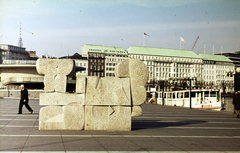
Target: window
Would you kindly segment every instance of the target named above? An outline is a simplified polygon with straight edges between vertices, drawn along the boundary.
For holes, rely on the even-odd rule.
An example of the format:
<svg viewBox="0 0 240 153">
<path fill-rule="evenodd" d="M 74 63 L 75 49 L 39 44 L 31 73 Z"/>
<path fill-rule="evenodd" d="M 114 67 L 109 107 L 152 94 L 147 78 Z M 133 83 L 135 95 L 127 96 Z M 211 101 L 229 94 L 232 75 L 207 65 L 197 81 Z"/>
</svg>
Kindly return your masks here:
<svg viewBox="0 0 240 153">
<path fill-rule="evenodd" d="M 210 97 L 216 97 L 216 92 L 210 92 Z"/>
<path fill-rule="evenodd" d="M 189 98 L 189 92 L 185 92 L 184 95 L 185 98 Z"/>
</svg>

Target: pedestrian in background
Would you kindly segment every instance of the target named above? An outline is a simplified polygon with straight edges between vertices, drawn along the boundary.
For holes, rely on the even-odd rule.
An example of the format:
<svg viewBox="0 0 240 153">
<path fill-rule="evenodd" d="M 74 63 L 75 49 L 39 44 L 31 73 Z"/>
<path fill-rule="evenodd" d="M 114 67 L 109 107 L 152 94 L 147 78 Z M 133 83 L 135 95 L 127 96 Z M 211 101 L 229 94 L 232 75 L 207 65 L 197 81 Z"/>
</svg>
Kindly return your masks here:
<svg viewBox="0 0 240 153">
<path fill-rule="evenodd" d="M 20 99 L 19 108 L 18 114 L 22 114 L 22 108 L 24 104 L 25 106 L 28 110 L 30 113 L 31 115 L 33 112 L 32 108 L 28 105 L 29 100 L 28 97 L 28 92 L 26 88 L 25 90 L 23 83 L 21 86 L 21 95 Z"/>
<path fill-rule="evenodd" d="M 239 92 L 235 92 L 234 96 L 233 97 L 234 110 L 237 116 L 237 118 L 239 118 L 240 108 L 240 94 L 237 93 Z"/>
</svg>

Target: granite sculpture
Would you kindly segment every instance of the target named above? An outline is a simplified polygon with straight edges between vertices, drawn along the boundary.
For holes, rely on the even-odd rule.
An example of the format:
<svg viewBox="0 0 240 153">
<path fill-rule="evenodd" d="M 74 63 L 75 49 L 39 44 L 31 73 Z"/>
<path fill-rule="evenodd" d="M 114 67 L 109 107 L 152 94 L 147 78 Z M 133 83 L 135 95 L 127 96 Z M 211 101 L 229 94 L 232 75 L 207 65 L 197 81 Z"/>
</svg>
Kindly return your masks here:
<svg viewBox="0 0 240 153">
<path fill-rule="evenodd" d="M 131 131 L 131 117 L 139 116 L 142 115 L 142 110 L 140 105 L 143 103 L 146 97 L 146 91 L 144 86 L 146 85 L 148 78 L 148 69 L 144 63 L 135 59 L 124 60 L 117 65 L 115 69 L 115 77 L 80 76 L 76 77 L 76 93 L 66 93 L 67 76 L 72 74 L 75 70 L 75 64 L 73 60 L 69 59 L 38 59 L 37 64 L 37 69 L 38 73 L 44 75 L 44 93 L 40 93 L 40 105 L 45 105 L 40 109 L 39 122 L 39 130 L 98 130 L 121 131 Z"/>
</svg>

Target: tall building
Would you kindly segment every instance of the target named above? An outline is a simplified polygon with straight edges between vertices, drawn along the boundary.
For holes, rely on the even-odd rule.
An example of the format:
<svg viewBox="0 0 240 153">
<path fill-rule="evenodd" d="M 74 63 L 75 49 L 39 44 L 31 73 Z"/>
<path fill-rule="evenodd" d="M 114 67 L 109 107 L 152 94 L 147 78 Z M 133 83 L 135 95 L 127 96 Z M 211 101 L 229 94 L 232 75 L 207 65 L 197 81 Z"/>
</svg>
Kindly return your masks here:
<svg viewBox="0 0 240 153">
<path fill-rule="evenodd" d="M 3 62 L 3 60 L 28 60 L 29 58 L 29 54 L 26 50 L 25 52 L 25 48 L 11 45 L 4 44 L 0 44 L 0 64 L 4 63 Z"/>
<path fill-rule="evenodd" d="M 159 88 L 158 83 L 160 81 L 166 81 L 171 80 L 173 85 L 174 82 L 179 82 L 185 78 L 190 77 L 195 77 L 197 81 L 202 79 L 201 78 L 202 58 L 200 57 L 192 51 L 181 50 L 167 49 L 157 48 L 147 47 L 131 46 L 128 50 L 127 48 L 129 58 L 138 59 L 142 61 L 147 65 L 149 72 L 149 83 L 153 85 L 150 85 L 155 88 Z M 170 87 L 168 88 L 172 88 L 174 87 Z"/>
<path fill-rule="evenodd" d="M 201 54 L 198 55 L 203 58 L 203 68 L 202 77 L 204 81 L 205 85 L 203 86 L 209 86 L 207 87 L 212 88 L 221 89 L 222 92 L 233 92 L 234 90 L 234 74 L 234 69 L 235 65 L 234 65 L 233 61 L 223 55 L 202 54 Z M 233 74 L 229 74 L 230 71 Z"/>
<path fill-rule="evenodd" d="M 132 46 L 126 50 L 122 48 L 118 47 L 111 47 L 95 45 L 82 45 L 82 56 L 88 57 L 88 75 L 93 76 L 99 76 L 114 77 L 115 66 L 121 61 L 130 58 L 134 59 L 138 59 L 144 62 L 149 70 L 149 77 L 148 86 L 160 90 L 159 82 L 164 82 L 168 85 L 168 89 L 165 86 L 165 90 L 170 90 L 175 88 L 175 86 L 183 86 L 183 88 L 188 88 L 190 83 L 185 80 L 191 79 L 193 88 L 204 88 L 211 89 L 209 88 L 221 89 L 221 91 L 232 92 L 234 79 L 232 75 L 228 75 L 226 70 L 234 71 L 234 65 L 232 61 L 225 56 L 217 55 L 200 54 L 198 55 L 192 51 L 184 50 L 167 49 L 147 47 L 136 46 Z M 184 81 L 187 82 L 184 86 Z"/>
<path fill-rule="evenodd" d="M 230 60 L 234 62 L 232 63 L 236 66 L 234 67 L 240 67 L 240 51 L 237 51 L 233 52 L 219 54 L 215 54 L 218 55 L 223 55 L 230 59 Z"/>
<path fill-rule="evenodd" d="M 115 66 L 120 62 L 126 59 L 128 59 L 127 50 L 126 52 L 123 48 L 117 47 L 112 47 L 96 45 L 91 45 L 83 44 L 81 50 L 82 56 L 84 56 L 88 58 L 88 75 L 91 76 L 110 77 L 114 77 Z"/>
</svg>

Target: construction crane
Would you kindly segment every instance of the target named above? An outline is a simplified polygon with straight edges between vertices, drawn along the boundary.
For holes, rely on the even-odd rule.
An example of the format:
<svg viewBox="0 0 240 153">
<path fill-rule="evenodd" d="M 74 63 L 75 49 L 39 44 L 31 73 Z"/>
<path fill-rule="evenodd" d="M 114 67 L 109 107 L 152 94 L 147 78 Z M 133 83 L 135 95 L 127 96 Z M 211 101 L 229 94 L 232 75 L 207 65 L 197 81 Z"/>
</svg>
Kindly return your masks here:
<svg viewBox="0 0 240 153">
<path fill-rule="evenodd" d="M 198 36 L 192 48 L 192 52 L 199 38 L 199 36 Z"/>
</svg>

